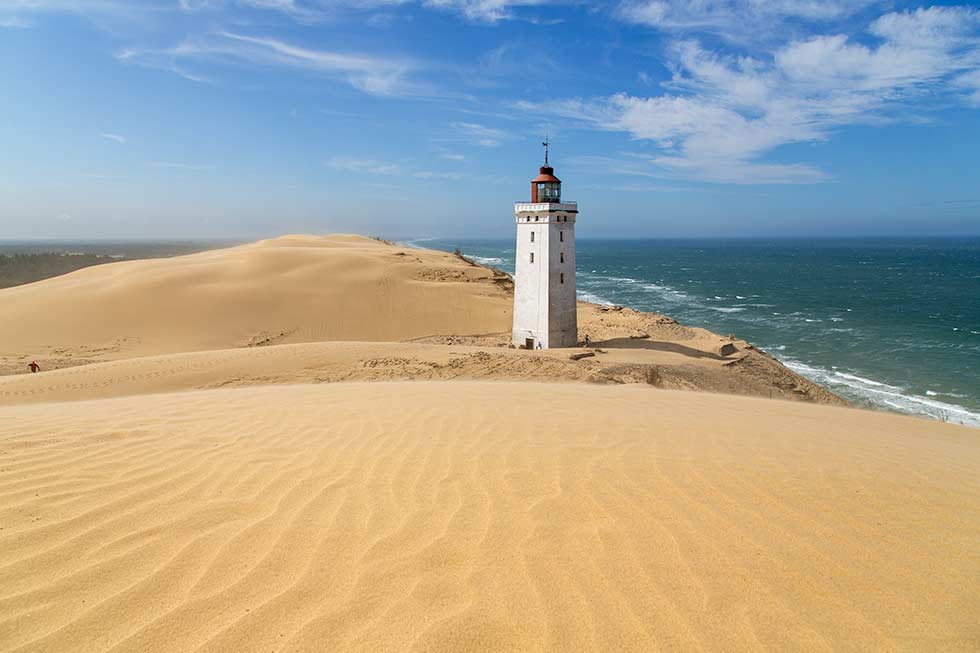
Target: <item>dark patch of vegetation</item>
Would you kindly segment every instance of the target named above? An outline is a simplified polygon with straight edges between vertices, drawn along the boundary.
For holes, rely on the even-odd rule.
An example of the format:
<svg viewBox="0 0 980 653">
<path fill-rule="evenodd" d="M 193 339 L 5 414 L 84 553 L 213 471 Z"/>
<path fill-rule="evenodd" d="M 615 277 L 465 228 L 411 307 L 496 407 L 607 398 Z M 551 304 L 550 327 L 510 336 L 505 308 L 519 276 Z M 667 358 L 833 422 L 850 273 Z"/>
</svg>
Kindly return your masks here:
<svg viewBox="0 0 980 653">
<path fill-rule="evenodd" d="M 168 257 L 192 253 L 230 244 L 223 242 L 95 242 L 88 243 L 80 242 L 0 242 L 0 288 L 6 288 L 38 281 L 72 272 L 90 266 L 126 260 Z"/>
<path fill-rule="evenodd" d="M 52 277 L 62 275 L 86 267 L 116 261 L 122 259 L 106 255 L 92 254 L 39 253 L 29 254 L 0 255 L 0 288 L 10 287 L 30 283 Z"/>
</svg>

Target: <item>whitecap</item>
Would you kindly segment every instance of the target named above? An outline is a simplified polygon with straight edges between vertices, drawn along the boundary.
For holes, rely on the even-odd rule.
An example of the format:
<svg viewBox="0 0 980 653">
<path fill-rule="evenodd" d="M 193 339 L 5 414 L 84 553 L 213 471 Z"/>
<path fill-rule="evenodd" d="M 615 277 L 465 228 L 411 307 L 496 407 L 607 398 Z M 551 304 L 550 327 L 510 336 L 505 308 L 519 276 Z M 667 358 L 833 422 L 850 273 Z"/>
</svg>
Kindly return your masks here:
<svg viewBox="0 0 980 653">
<path fill-rule="evenodd" d="M 578 291 L 577 294 L 578 299 L 587 302 L 610 306 L 614 305 L 614 303 L 592 293 L 585 291 Z"/>
<path fill-rule="evenodd" d="M 854 374 L 825 369 L 789 359 L 781 361 L 790 369 L 820 384 L 831 386 L 845 396 L 865 401 L 873 406 L 884 407 L 908 414 L 922 416 L 965 425 L 980 427 L 980 413 L 973 412 L 961 406 L 909 393 L 897 386 L 867 378 Z"/>
<path fill-rule="evenodd" d="M 724 313 L 733 313 L 740 312 L 745 309 L 741 307 L 707 307 L 711 310 Z"/>
<path fill-rule="evenodd" d="M 504 259 L 497 257 L 484 257 L 480 256 L 466 255 L 467 257 L 471 259 L 475 262 L 485 265 L 495 265 L 504 264 Z"/>
</svg>

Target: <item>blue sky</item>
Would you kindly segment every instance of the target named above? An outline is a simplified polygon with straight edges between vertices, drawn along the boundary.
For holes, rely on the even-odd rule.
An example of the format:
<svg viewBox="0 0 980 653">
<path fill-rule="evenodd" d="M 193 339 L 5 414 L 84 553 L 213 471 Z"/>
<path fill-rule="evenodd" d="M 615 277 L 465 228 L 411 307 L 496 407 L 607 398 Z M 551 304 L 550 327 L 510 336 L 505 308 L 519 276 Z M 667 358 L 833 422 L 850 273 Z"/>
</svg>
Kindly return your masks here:
<svg viewBox="0 0 980 653">
<path fill-rule="evenodd" d="M 348 231 L 397 237 L 511 235 L 513 201 L 524 199 L 541 158 L 541 139 L 550 132 L 554 163 L 566 197 L 580 202 L 579 236 L 616 237 L 980 234 L 980 10 L 976 6 L 854 0 L 628 0 L 608 2 L 473 0 L 1 0 L 0 13 L 0 238 L 249 238 L 283 233 Z"/>
</svg>

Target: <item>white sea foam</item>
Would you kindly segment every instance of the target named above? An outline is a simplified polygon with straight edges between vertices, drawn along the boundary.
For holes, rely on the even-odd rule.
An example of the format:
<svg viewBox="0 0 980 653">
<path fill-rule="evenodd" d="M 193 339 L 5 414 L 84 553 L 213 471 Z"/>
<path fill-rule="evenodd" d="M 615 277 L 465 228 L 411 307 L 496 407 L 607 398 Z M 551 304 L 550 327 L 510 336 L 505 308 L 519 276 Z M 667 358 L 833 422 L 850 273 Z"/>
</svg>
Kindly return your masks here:
<svg viewBox="0 0 980 653">
<path fill-rule="evenodd" d="M 590 292 L 578 290 L 577 295 L 578 299 L 582 301 L 598 304 L 612 306 L 614 303 Z"/>
<path fill-rule="evenodd" d="M 736 295 L 735 298 L 739 300 L 743 300 L 748 298 L 747 297 L 739 295 Z"/>
<path fill-rule="evenodd" d="M 866 401 L 873 406 L 883 407 L 908 414 L 924 416 L 965 425 L 980 427 L 980 413 L 972 412 L 965 407 L 909 393 L 902 388 L 870 379 L 854 374 L 820 368 L 789 359 L 781 360 L 790 369 L 818 383 L 836 388 L 845 396 Z"/>
<path fill-rule="evenodd" d="M 707 307 L 711 310 L 724 313 L 732 313 L 741 312 L 745 309 L 741 307 Z"/>
<path fill-rule="evenodd" d="M 486 257 L 470 255 L 465 255 L 469 258 L 475 262 L 484 265 L 495 265 L 504 264 L 504 259 L 497 257 Z"/>
<path fill-rule="evenodd" d="M 400 241 L 395 241 L 397 245 L 414 248 L 422 247 L 418 244 L 437 240 L 434 238 L 416 238 L 408 240 Z"/>
</svg>

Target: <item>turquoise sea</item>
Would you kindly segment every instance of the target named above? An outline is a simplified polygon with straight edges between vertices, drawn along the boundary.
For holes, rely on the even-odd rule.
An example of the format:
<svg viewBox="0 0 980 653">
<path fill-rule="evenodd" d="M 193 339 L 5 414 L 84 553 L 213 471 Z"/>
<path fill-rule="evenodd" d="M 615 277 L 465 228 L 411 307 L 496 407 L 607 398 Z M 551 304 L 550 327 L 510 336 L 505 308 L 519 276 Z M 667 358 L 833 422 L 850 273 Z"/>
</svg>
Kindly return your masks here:
<svg viewBox="0 0 980 653">
<path fill-rule="evenodd" d="M 701 326 L 722 334 L 735 334 L 763 348 L 791 368 L 856 403 L 882 409 L 927 416 L 980 427 L 980 238 L 954 239 L 747 240 L 579 240 L 577 244 L 578 291 L 581 299 L 664 313 L 688 325 Z M 423 240 L 405 242 L 447 250 L 459 247 L 474 260 L 513 272 L 513 240 Z"/>
</svg>

